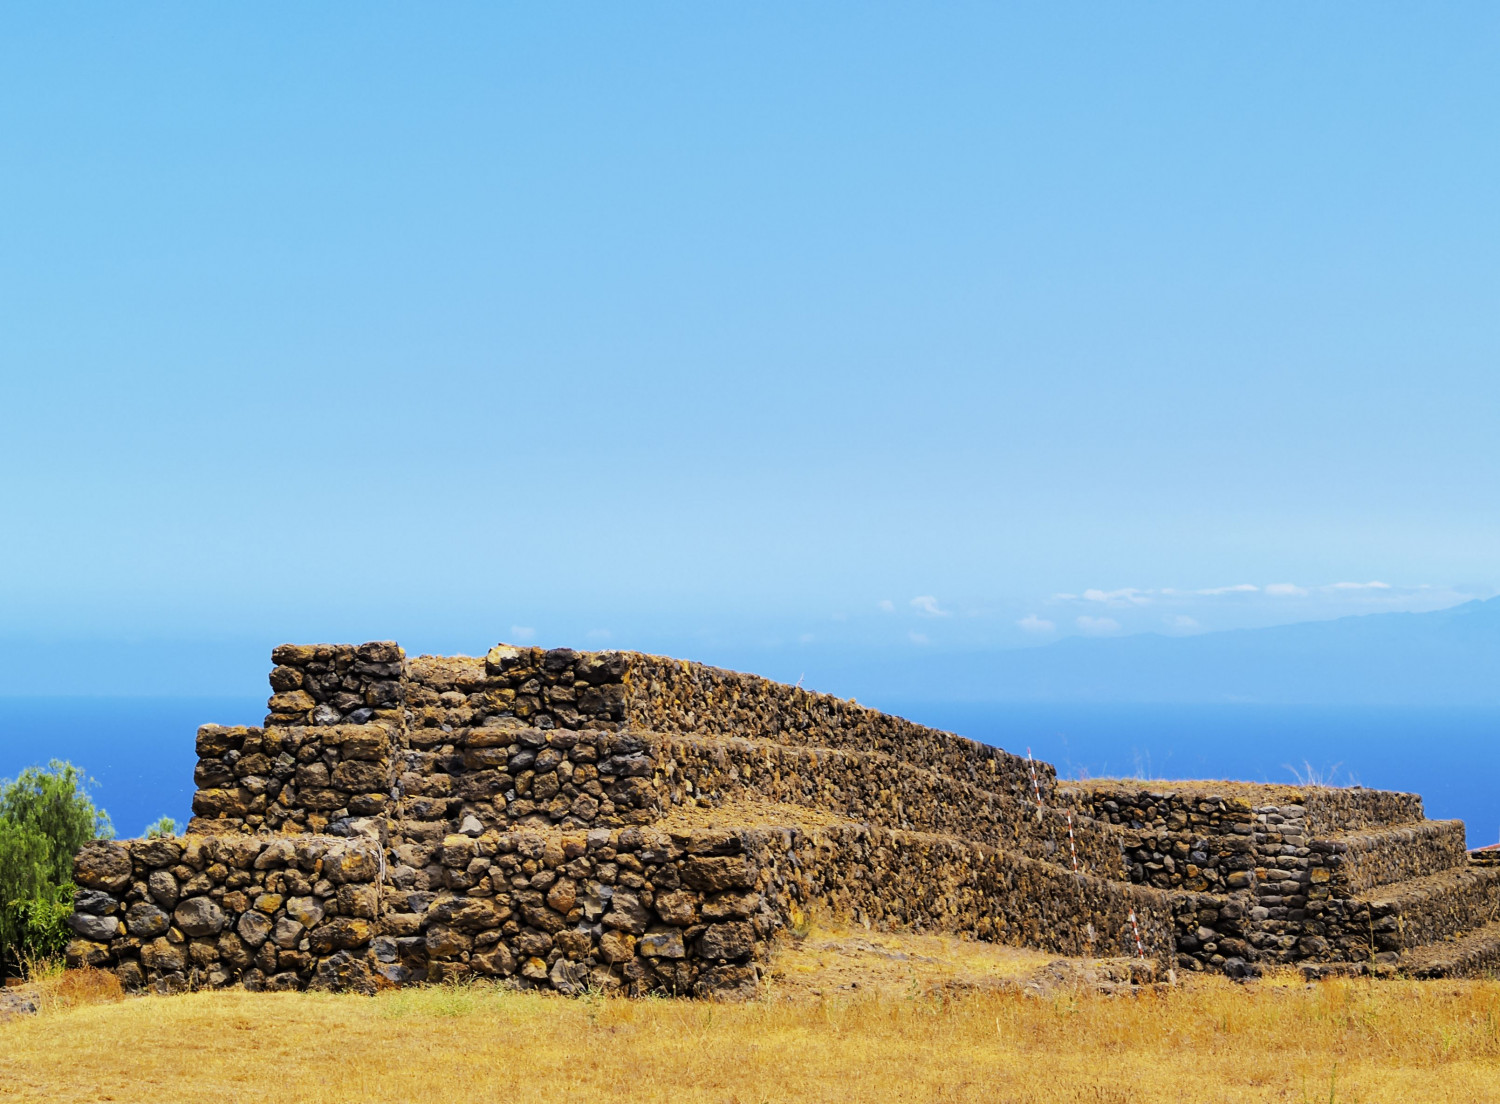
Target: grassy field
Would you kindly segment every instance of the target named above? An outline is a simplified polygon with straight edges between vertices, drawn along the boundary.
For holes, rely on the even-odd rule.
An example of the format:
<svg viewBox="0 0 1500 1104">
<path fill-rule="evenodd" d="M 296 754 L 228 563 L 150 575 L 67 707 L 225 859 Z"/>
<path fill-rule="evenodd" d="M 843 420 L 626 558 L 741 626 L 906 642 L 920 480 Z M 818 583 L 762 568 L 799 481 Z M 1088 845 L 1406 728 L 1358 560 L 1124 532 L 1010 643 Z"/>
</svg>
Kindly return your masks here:
<svg viewBox="0 0 1500 1104">
<path fill-rule="evenodd" d="M 242 1101 L 313 1104 L 600 1100 L 623 1102 L 918 1101 L 1011 1101 L 1029 1104 L 1179 1101 L 1464 1102 L 1500 1101 L 1500 982 L 1377 982 L 1336 980 L 1309 986 L 1288 977 L 1240 987 L 1214 978 L 1126 997 L 1060 989 L 1042 997 L 984 991 L 959 998 L 875 991 L 830 997 L 776 995 L 743 1006 L 664 1000 L 566 999 L 479 986 L 392 991 L 373 997 L 225 992 L 119 1000 L 106 980 L 48 993 L 42 1013 L 0 1023 L 0 1101 Z"/>
</svg>

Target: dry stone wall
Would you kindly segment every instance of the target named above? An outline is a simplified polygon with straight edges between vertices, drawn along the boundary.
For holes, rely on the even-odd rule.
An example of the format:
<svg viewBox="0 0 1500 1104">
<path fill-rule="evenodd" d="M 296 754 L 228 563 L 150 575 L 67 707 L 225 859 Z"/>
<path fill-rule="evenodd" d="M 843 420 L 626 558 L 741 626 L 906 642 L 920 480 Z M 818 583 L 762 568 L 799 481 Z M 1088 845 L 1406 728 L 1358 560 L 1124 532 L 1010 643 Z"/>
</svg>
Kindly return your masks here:
<svg viewBox="0 0 1500 1104">
<path fill-rule="evenodd" d="M 800 806 L 893 828 L 952 833 L 1036 857 L 1071 863 L 1067 820 L 1062 812 L 991 791 L 919 768 L 881 753 L 793 747 L 760 741 L 581 730 L 516 727 L 513 721 L 445 732 L 445 744 L 408 750 L 397 778 L 399 836 L 432 839 L 456 831 L 515 826 L 570 829 L 650 823 L 676 806 L 708 806 L 744 798 Z M 1117 877 L 1122 875 L 1119 842 L 1110 831 L 1080 818 L 1073 823 L 1074 847 L 1082 868 Z"/>
<path fill-rule="evenodd" d="M 1133 909 L 1150 955 L 1171 962 L 1173 917 L 1167 894 L 1090 875 L 1071 873 L 1055 866 L 952 837 L 893 831 L 862 825 L 786 831 L 790 883 L 797 900 L 883 929 L 904 928 L 969 933 L 981 939 L 1075 955 L 1119 956 L 1136 953 L 1129 915 Z"/>
<path fill-rule="evenodd" d="M 1305 825 L 1310 834 L 1325 835 L 1353 832 L 1421 821 L 1425 818 L 1422 797 L 1417 794 L 1359 788 L 1310 787 L 1302 790 L 1292 802 L 1282 801 L 1277 804 L 1300 806 L 1304 811 Z"/>
<path fill-rule="evenodd" d="M 1032 790 L 1028 767 L 1024 759 L 998 749 L 881 713 L 838 698 L 698 664 L 627 652 L 576 653 L 569 649 L 495 647 L 483 660 L 465 657 L 421 657 L 410 661 L 405 693 L 412 747 L 439 747 L 461 729 L 521 721 L 528 727 L 613 730 L 730 736 L 791 745 L 877 752 L 993 790 L 1024 797 Z M 1044 797 L 1055 783 L 1055 770 L 1046 763 L 1035 764 Z"/>
<path fill-rule="evenodd" d="M 239 983 L 250 989 L 372 988 L 369 949 L 380 911 L 381 848 L 370 841 L 311 836 L 275 839 L 246 835 L 188 836 L 181 840 L 97 841 L 86 845 L 75 859 L 75 939 L 67 948 L 68 963 L 113 968 L 128 988 L 150 987 L 162 992 Z"/>
<path fill-rule="evenodd" d="M 661 798 L 653 783 L 654 768 L 649 738 L 630 732 L 525 727 L 514 717 L 497 723 L 443 733 L 444 744 L 412 745 L 400 760 L 395 781 L 400 835 L 413 839 L 438 839 L 454 830 L 513 826 L 574 829 L 597 825 L 645 824 L 661 811 Z"/>
<path fill-rule="evenodd" d="M 1246 800 L 1212 793 L 1202 795 L 1135 788 L 1125 785 L 1070 785 L 1059 789 L 1059 798 L 1098 823 L 1117 826 L 1131 882 L 1161 888 L 1213 893 L 1248 887 L 1256 865 L 1255 814 Z"/>
<path fill-rule="evenodd" d="M 886 754 L 776 745 L 754 740 L 676 738 L 652 744 L 665 807 L 696 801 L 711 807 L 719 801 L 748 797 L 832 813 L 849 820 L 891 829 L 952 835 L 1069 867 L 1075 852 L 1081 869 L 1103 876 L 1124 877 L 1118 836 L 1092 820 L 1077 818 L 1072 822 L 1073 844 L 1069 843 L 1069 823 L 1062 811 L 989 790 L 909 765 Z"/>
<path fill-rule="evenodd" d="M 768 740 L 789 745 L 876 752 L 998 792 L 1007 792 L 1026 801 L 1033 788 L 1027 760 L 996 748 L 904 720 L 827 695 L 813 693 L 753 676 L 656 656 L 635 655 L 628 670 L 625 712 L 630 722 L 646 730 L 668 733 L 699 733 Z M 1035 763 L 1044 801 L 1057 781 L 1051 764 Z"/>
<path fill-rule="evenodd" d="M 1466 856 L 1465 829 L 1462 821 L 1446 820 L 1399 825 L 1372 832 L 1356 832 L 1328 839 L 1314 839 L 1310 842 L 1311 858 L 1317 864 L 1309 868 L 1309 881 L 1320 882 L 1322 875 L 1314 873 L 1320 865 L 1326 869 L 1330 894 L 1337 896 L 1355 896 L 1389 884 L 1439 873 L 1462 866 Z"/>
<path fill-rule="evenodd" d="M 1458 822 L 1426 822 L 1416 795 L 1279 787 L 1159 787 L 1111 781 L 1058 785 L 1052 767 L 830 697 L 711 667 L 630 653 L 495 647 L 484 657 L 408 657 L 391 641 L 357 645 L 285 645 L 275 649 L 267 717 L 263 726 L 200 728 L 193 817 L 186 840 L 90 844 L 78 858 L 79 889 L 69 961 L 112 966 L 128 986 L 168 990 L 239 983 L 251 988 L 357 987 L 489 976 L 520 986 L 723 995 L 753 992 L 775 935 L 813 911 L 876 927 L 945 931 L 1072 954 L 1115 955 L 1144 950 L 1163 963 L 1242 975 L 1271 962 L 1377 959 L 1454 933 L 1500 900 L 1500 869 L 1466 862 Z M 733 829 L 702 827 L 706 816 L 745 818 Z"/>
<path fill-rule="evenodd" d="M 403 685 L 405 674 L 405 654 L 393 641 L 352 645 L 281 645 L 272 651 L 273 668 L 270 679 L 273 694 L 268 703 L 267 726 L 329 726 L 343 724 L 364 724 L 377 719 L 398 727 L 404 723 Z"/>
<path fill-rule="evenodd" d="M 1500 920 L 1500 868 L 1465 867 L 1413 880 L 1350 902 L 1339 902 L 1327 919 L 1331 940 L 1348 949 L 1345 960 L 1356 961 L 1367 958 L 1392 960 L 1401 951 L 1450 938 L 1482 924 Z"/>
<path fill-rule="evenodd" d="M 369 819 L 382 817 L 391 803 L 393 744 L 389 722 L 324 726 L 276 725 L 263 728 L 204 725 L 197 734 L 198 763 L 191 832 L 260 830 L 283 833 L 321 832 L 333 825 L 344 835 L 352 829 L 380 832 L 380 824 Z"/>
<path fill-rule="evenodd" d="M 69 959 L 113 966 L 128 985 L 169 989 L 238 982 L 252 988 L 397 983 L 485 974 L 572 992 L 589 985 L 639 992 L 743 992 L 754 987 L 771 936 L 809 908 L 877 925 L 912 925 L 1056 947 L 1119 947 L 1126 886 L 1062 870 L 1067 823 L 1058 811 L 1036 808 L 1033 789 L 1051 794 L 1054 772 L 1005 753 L 841 701 L 730 672 L 631 654 L 496 647 L 484 658 L 407 657 L 395 643 L 277 647 L 264 726 L 200 729 L 194 815 L 186 841 L 100 844 L 80 856 L 79 929 Z M 665 832 L 651 824 L 674 810 L 692 813 L 740 801 L 866 822 L 848 831 L 786 827 Z M 1085 868 L 1120 875 L 1119 847 L 1108 831 L 1082 819 L 1073 825 L 1075 851 Z M 169 884 L 181 899 L 163 908 Z"/>
<path fill-rule="evenodd" d="M 773 934 L 811 909 L 879 927 L 967 932 L 981 938 L 1075 953 L 1122 954 L 1132 946 L 1128 915 L 1134 907 L 1146 932 L 1165 929 L 1169 914 L 1164 896 L 949 839 L 860 828 L 666 831 L 629 826 L 576 833 L 513 831 L 399 846 L 407 863 L 389 879 L 380 878 L 381 850 L 369 840 L 322 837 L 213 836 L 89 845 L 79 856 L 78 938 L 69 948 L 70 962 L 113 967 L 128 985 L 166 991 L 239 982 L 249 988 L 356 987 L 485 976 L 569 992 L 596 989 L 743 996 L 755 990 Z"/>
<path fill-rule="evenodd" d="M 1157 788 L 1126 783 L 1075 783 L 1060 792 L 1085 812 L 1119 828 L 1132 882 L 1188 892 L 1181 900 L 1176 924 L 1178 961 L 1183 967 L 1244 972 L 1266 965 L 1306 961 L 1361 962 L 1473 926 L 1489 892 L 1486 883 L 1453 878 L 1464 863 L 1464 833 L 1461 821 L 1425 821 L 1418 795 L 1356 789 L 1237 787 L 1238 792 Z M 1366 900 L 1379 887 L 1430 877 L 1433 883 L 1421 894 Z M 1270 795 L 1277 803 L 1257 803 Z M 1396 933 L 1411 932 L 1404 943 Z"/>
<path fill-rule="evenodd" d="M 629 827 L 575 832 L 517 830 L 403 845 L 404 868 L 398 872 L 373 950 L 379 972 L 393 982 L 450 980 L 473 976 L 509 978 L 523 986 L 550 987 L 569 994 L 590 987 L 605 991 L 746 994 L 754 990 L 771 935 L 785 922 L 773 896 L 761 841 L 729 832 L 666 833 L 652 828 Z"/>
<path fill-rule="evenodd" d="M 641 826 L 574 833 L 515 831 L 402 846 L 404 865 L 373 948 L 379 970 L 395 983 L 492 975 L 571 992 L 590 986 L 607 991 L 740 994 L 753 992 L 773 934 L 810 911 L 878 927 L 971 933 L 976 937 L 1068 953 L 1127 954 L 1134 949 L 1130 910 L 1146 932 L 1169 933 L 1172 915 L 1165 895 L 1099 878 L 1067 874 L 1056 867 L 949 838 L 850 826 L 846 828 L 771 828 L 667 831 Z M 1170 942 L 1158 939 L 1157 953 L 1170 954 Z"/>
</svg>

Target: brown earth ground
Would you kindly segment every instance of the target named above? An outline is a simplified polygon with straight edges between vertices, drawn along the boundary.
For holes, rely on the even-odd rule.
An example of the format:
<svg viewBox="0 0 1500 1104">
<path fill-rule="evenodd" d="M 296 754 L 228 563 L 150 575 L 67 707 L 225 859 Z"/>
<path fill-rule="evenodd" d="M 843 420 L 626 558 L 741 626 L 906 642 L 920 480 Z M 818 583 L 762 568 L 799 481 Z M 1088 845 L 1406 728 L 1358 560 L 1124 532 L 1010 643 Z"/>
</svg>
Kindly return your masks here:
<svg viewBox="0 0 1500 1104">
<path fill-rule="evenodd" d="M 1295 785 L 1280 783 L 1254 783 L 1226 780 L 1196 779 L 1157 779 L 1101 777 L 1076 779 L 1058 779 L 1059 787 L 1087 788 L 1097 786 L 1112 789 L 1116 788 L 1192 794 L 1213 794 L 1244 799 L 1254 805 L 1294 803 L 1306 795 L 1311 785 Z"/>
<path fill-rule="evenodd" d="M 1243 985 L 1206 977 L 1181 978 L 1177 985 L 1130 985 L 1125 963 L 1085 963 L 946 937 L 813 928 L 777 954 L 765 997 L 739 1005 L 659 999 L 562 998 L 479 985 L 390 991 L 374 996 L 208 992 L 172 997 L 122 998 L 111 976 L 81 970 L 46 980 L 34 990 L 39 1013 L 0 1018 L 0 1102 L 256 1100 L 257 1104 L 418 1104 L 453 1100 L 665 1102 L 878 1101 L 991 1101 L 1021 1104 L 1146 1104 L 1150 1102 L 1500 1102 L 1500 981 L 1380 981 L 1338 979 L 1309 984 L 1293 973 Z"/>
</svg>

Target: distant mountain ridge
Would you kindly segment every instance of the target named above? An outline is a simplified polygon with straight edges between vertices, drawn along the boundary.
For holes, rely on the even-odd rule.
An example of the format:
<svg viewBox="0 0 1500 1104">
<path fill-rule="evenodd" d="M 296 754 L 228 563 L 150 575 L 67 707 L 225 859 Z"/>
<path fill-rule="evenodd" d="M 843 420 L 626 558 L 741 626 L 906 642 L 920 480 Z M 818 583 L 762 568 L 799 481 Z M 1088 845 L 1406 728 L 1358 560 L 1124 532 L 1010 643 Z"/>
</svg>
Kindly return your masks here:
<svg viewBox="0 0 1500 1104">
<path fill-rule="evenodd" d="M 1500 706 L 1500 597 L 1425 613 L 1381 613 L 1271 627 L 1174 636 L 1071 637 L 1046 646 L 1010 649 L 831 647 L 803 651 L 734 649 L 706 658 L 715 663 L 894 708 L 905 702 L 1158 703 L 1206 704 L 1244 702 L 1292 705 L 1421 705 Z M 105 642 L 0 640 L 0 696 L 221 696 L 260 702 L 266 693 L 262 668 L 273 641 L 249 638 L 212 641 Z M 108 656 L 108 663 L 80 663 L 83 656 Z M 673 654 L 692 654 L 685 644 Z"/>
<path fill-rule="evenodd" d="M 961 700 L 1019 701 L 1128 702 L 1409 705 L 1500 705 L 1500 597 L 1426 613 L 1382 613 L 1256 629 L 1235 630 L 1180 637 L 1146 634 L 1112 638 L 1069 638 L 1048 646 L 1003 652 L 938 655 L 891 671 L 882 693 Z"/>
</svg>

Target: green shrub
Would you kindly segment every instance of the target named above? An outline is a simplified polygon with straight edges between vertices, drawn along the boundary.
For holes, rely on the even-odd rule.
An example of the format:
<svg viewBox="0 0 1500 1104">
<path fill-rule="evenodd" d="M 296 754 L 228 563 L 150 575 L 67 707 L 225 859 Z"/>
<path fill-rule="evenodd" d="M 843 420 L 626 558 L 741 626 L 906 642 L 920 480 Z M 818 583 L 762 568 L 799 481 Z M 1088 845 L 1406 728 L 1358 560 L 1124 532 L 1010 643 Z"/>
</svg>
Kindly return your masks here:
<svg viewBox="0 0 1500 1104">
<path fill-rule="evenodd" d="M 143 835 L 148 839 L 171 838 L 175 837 L 179 830 L 177 823 L 173 818 L 163 816 L 145 828 Z"/>
<path fill-rule="evenodd" d="M 60 958 L 72 933 L 66 922 L 73 912 L 72 900 L 74 887 L 70 884 L 52 888 L 51 896 L 41 896 L 17 903 L 16 910 L 19 921 L 18 957 L 23 966 Z"/>
<path fill-rule="evenodd" d="M 96 808 L 86 792 L 84 775 L 71 764 L 53 760 L 46 769 L 28 768 L 14 781 L 0 781 L 0 975 L 8 968 L 19 969 L 25 961 L 52 957 L 60 953 L 68 937 L 67 918 L 71 913 L 73 856 L 85 841 L 114 835 L 107 814 Z"/>
</svg>

